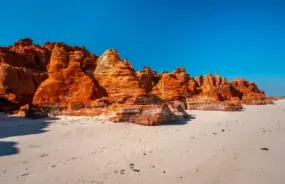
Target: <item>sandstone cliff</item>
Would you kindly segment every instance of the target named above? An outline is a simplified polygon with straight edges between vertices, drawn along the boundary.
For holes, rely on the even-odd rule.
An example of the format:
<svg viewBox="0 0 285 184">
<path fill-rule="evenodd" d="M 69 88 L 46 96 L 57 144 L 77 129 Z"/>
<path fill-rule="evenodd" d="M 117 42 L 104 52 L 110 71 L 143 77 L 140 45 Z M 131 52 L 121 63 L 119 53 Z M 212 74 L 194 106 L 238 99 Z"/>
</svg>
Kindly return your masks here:
<svg viewBox="0 0 285 184">
<path fill-rule="evenodd" d="M 31 39 L 23 39 L 16 42 L 13 46 L 7 47 L 0 47 L 0 101 L 5 102 L 5 105 L 0 105 L 0 109 L 13 109 L 32 101 L 33 96 L 41 82 L 45 80 L 48 76 L 46 70 L 46 66 L 49 61 L 49 54 L 47 49 L 38 45 L 34 45 Z"/>
<path fill-rule="evenodd" d="M 192 77 L 188 75 L 185 69 L 180 67 L 169 73 L 157 73 L 147 66 L 140 71 L 135 71 L 131 64 L 128 60 L 122 60 L 115 49 L 108 49 L 100 57 L 89 52 L 83 47 L 69 46 L 63 43 L 56 43 L 48 42 L 41 46 L 34 44 L 31 39 L 23 39 L 8 47 L 0 47 L 0 110 L 11 110 L 16 109 L 25 104 L 35 105 L 41 108 L 51 107 L 57 114 L 78 115 L 104 115 L 114 122 L 131 122 L 146 125 L 156 125 L 170 121 L 185 120 L 187 116 L 185 109 L 236 111 L 243 109 L 241 104 L 266 104 L 271 102 L 259 88 L 253 83 L 240 78 L 230 82 L 218 74 L 214 76 L 210 74 L 204 76 Z M 21 109 L 28 110 L 30 106 Z"/>
</svg>

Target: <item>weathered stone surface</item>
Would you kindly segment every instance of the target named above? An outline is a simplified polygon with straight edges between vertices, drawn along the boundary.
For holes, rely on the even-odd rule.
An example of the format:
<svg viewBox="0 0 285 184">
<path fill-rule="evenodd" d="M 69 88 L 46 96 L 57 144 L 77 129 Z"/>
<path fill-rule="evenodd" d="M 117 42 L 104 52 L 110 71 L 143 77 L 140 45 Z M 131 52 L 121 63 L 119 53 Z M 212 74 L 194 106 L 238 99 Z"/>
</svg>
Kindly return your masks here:
<svg viewBox="0 0 285 184">
<path fill-rule="evenodd" d="M 186 113 L 182 107 L 176 108 L 178 109 L 170 108 L 165 104 L 162 105 L 134 105 L 123 108 L 120 107 L 119 110 L 115 110 L 116 114 L 109 119 L 110 120 L 114 122 L 130 122 L 142 125 L 149 126 L 158 125 L 167 123 L 171 122 L 180 121 L 186 120 L 188 118 L 188 114 Z"/>
<path fill-rule="evenodd" d="M 151 92 L 153 87 L 154 86 L 155 86 L 160 78 L 160 75 L 159 75 L 149 67 L 144 67 L 141 71 L 137 71 L 136 74 L 138 78 L 140 87 L 146 90 L 147 93 Z"/>
<path fill-rule="evenodd" d="M 126 108 L 121 108 L 116 112 L 115 116 L 111 117 L 110 120 L 116 122 L 130 122 L 134 123 L 148 126 L 151 125 L 157 125 L 171 121 L 173 117 L 173 115 L 170 110 L 166 105 L 133 105 L 135 106 L 124 107 Z"/>
<path fill-rule="evenodd" d="M 42 72 L 27 68 L 20 67 L 16 67 L 9 65 L 5 63 L 0 63 L 0 95 L 2 95 L 6 96 L 9 101 L 22 104 L 24 104 L 30 101 L 33 97 L 34 93 L 35 93 L 37 88 L 41 83 L 43 81 L 47 78 L 47 76 L 46 72 Z M 7 95 L 14 95 L 14 97 L 12 98 L 7 97 Z"/>
<path fill-rule="evenodd" d="M 97 61 L 97 65 L 94 74 L 95 78 L 98 82 L 106 91 L 108 98 L 113 101 L 123 103 L 127 101 L 133 101 L 135 97 L 146 95 L 146 90 L 140 87 L 139 81 L 135 71 L 129 62 L 130 61 L 124 60 L 122 62 L 116 50 L 108 49 L 103 55 L 99 57 Z"/>
<path fill-rule="evenodd" d="M 196 77 L 195 78 L 196 83 L 197 81 L 198 86 L 202 86 L 203 84 L 203 77 L 204 76 L 200 75 Z"/>
<path fill-rule="evenodd" d="M 188 88 L 188 82 L 190 77 L 186 74 L 186 72 L 184 68 L 177 68 L 174 72 L 170 73 L 163 73 L 160 78 L 160 79 L 157 84 L 153 87 L 152 94 L 156 95 L 162 99 L 167 101 L 178 100 L 184 100 L 185 102 L 185 98 L 190 92 Z"/>
<path fill-rule="evenodd" d="M 151 90 L 141 84 L 138 76 L 133 68 L 127 60 L 121 61 L 119 56 L 115 50 L 108 50 L 94 62 L 96 67 L 93 74 L 93 79 L 84 73 L 80 64 L 84 59 L 81 51 L 71 49 L 62 44 L 56 44 L 52 50 L 51 59 L 48 68 L 49 78 L 40 85 L 34 97 L 34 104 L 44 105 L 45 104 L 61 104 L 61 109 L 57 114 L 80 115 L 97 115 L 104 114 L 107 116 L 112 116 L 111 120 L 115 122 L 122 122 L 126 121 L 144 125 L 156 125 L 170 121 L 178 120 L 178 115 L 174 115 L 168 108 L 166 104 L 159 98 L 146 92 L 147 90 Z M 99 100 L 105 98 L 105 100 Z"/>
<path fill-rule="evenodd" d="M 206 74 L 203 79 L 202 76 L 196 77 L 195 80 L 197 85 L 195 86 L 192 80 L 191 88 L 197 90 L 196 94 L 200 96 L 204 96 L 213 98 L 217 101 L 229 101 L 236 104 L 238 103 L 251 104 L 264 104 L 271 103 L 271 101 L 267 99 L 263 91 L 259 90 L 255 84 L 256 83 L 249 82 L 243 79 L 239 78 L 229 83 L 225 78 L 221 78 L 217 73 L 215 77 L 210 74 Z M 193 101 L 196 99 L 194 98 L 191 100 Z"/>
<path fill-rule="evenodd" d="M 216 98 L 207 96 L 195 96 L 195 97 L 187 99 L 187 109 L 190 110 L 207 110 L 226 111 L 239 111 L 242 109 L 242 105 L 239 103 L 234 103 L 227 101 L 218 101 Z"/>
<path fill-rule="evenodd" d="M 97 81 L 93 78 L 86 74 L 83 69 L 85 65 L 85 61 L 93 59 L 93 64 L 89 64 L 94 67 L 96 62 L 95 57 L 86 57 L 86 51 L 83 49 L 75 47 L 69 47 L 61 43 L 58 44 L 55 44 L 52 50 L 51 55 L 50 61 L 48 67 L 48 71 L 49 77 L 39 87 L 33 99 L 33 103 L 38 105 L 45 104 L 60 104 L 63 106 L 73 108 L 74 106 L 78 106 L 83 107 L 91 101 L 101 97 L 105 95 L 104 89 L 100 87 Z"/>
<path fill-rule="evenodd" d="M 41 61 L 38 53 L 45 53 L 45 49 L 33 44 L 32 39 L 24 39 L 19 41 L 10 47 L 1 47 L 0 50 L 0 97 L 7 100 L 7 106 L 16 106 L 18 107 L 31 101 L 35 92 L 36 92 L 37 88 L 47 77 L 47 73 L 45 69 L 45 64 L 41 65 L 40 62 Z M 47 55 L 42 54 L 42 57 L 47 60 L 49 60 Z"/>
<path fill-rule="evenodd" d="M 198 83 L 199 82 L 195 81 L 195 79 L 191 78 L 188 82 L 188 83 L 187 87 L 189 91 L 189 95 L 193 96 L 194 95 L 198 94 L 200 92 L 198 88 L 197 89 L 198 85 Z"/>
<path fill-rule="evenodd" d="M 241 93 L 240 97 L 241 103 L 248 104 L 257 104 L 255 105 L 261 104 L 265 104 L 272 103 L 272 101 L 271 100 L 266 98 L 264 91 L 260 90 L 255 83 L 244 80 L 246 79 L 241 78 L 237 78 L 237 79 L 231 82 L 230 81 L 230 85 L 237 91 Z"/>
<path fill-rule="evenodd" d="M 37 115 L 50 111 L 57 115 L 81 115 L 94 116 L 103 115 L 115 122 L 130 122 L 145 125 L 156 125 L 172 121 L 182 121 L 188 118 L 188 114 L 184 110 L 188 109 L 232 111 L 238 111 L 242 109 L 241 104 L 264 104 L 271 103 L 273 98 L 267 98 L 264 92 L 257 87 L 255 83 L 249 82 L 241 78 L 229 82 L 218 74 L 214 76 L 210 74 L 193 78 L 187 74 L 184 68 L 178 67 L 171 73 L 164 72 L 160 73 L 155 72 L 149 67 L 145 67 L 140 71 L 135 71 L 127 59 L 122 60 L 116 50 L 108 49 L 99 57 L 89 52 L 83 47 L 71 46 L 61 43 L 47 42 L 42 46 L 34 44 L 31 39 L 23 39 L 8 47 L 0 47 L 0 110 L 4 111 L 16 109 L 25 104 L 30 104 L 21 108 L 20 113 L 30 116 Z"/>
</svg>

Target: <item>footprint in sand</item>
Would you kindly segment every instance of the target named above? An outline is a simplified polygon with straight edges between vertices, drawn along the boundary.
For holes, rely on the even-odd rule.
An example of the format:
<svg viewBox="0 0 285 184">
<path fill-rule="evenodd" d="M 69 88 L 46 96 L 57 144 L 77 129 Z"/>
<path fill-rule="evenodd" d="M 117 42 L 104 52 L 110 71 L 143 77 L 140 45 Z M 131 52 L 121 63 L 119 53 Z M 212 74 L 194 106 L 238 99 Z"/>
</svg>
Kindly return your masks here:
<svg viewBox="0 0 285 184">
<path fill-rule="evenodd" d="M 26 173 L 22 174 L 22 175 L 17 177 L 18 180 L 20 177 L 24 177 L 30 175 L 30 173 Z"/>
<path fill-rule="evenodd" d="M 49 155 L 46 153 L 42 153 L 44 154 L 40 155 L 40 157 L 45 157 Z"/>
<path fill-rule="evenodd" d="M 131 163 L 129 165 L 132 170 L 132 171 L 136 172 L 140 172 L 140 170 L 139 169 L 135 169 L 134 166 L 134 165 L 135 164 Z"/>
<path fill-rule="evenodd" d="M 0 170 L 0 174 L 6 173 L 8 171 L 5 169 L 1 171 Z"/>
<path fill-rule="evenodd" d="M 40 145 L 29 145 L 29 148 L 40 148 Z"/>
<path fill-rule="evenodd" d="M 76 157 L 73 157 L 69 159 L 66 161 L 69 162 L 76 159 Z"/>
</svg>

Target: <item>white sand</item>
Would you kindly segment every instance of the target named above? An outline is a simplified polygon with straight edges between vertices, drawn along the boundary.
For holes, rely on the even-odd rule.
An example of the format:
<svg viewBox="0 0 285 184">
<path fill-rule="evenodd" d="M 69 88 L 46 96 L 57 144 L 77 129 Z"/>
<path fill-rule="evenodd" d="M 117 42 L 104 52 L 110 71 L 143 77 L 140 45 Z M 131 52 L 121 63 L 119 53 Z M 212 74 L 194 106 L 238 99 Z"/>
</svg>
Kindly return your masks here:
<svg viewBox="0 0 285 184">
<path fill-rule="evenodd" d="M 0 117 L 0 184 L 69 184 L 106 183 L 113 184 L 118 183 L 125 184 L 129 183 L 140 184 L 154 183 L 159 184 L 174 184 L 179 183 L 192 184 L 285 184 L 285 101 L 277 101 L 276 105 L 258 106 L 246 106 L 245 112 L 226 112 L 194 111 L 190 113 L 196 118 L 182 124 L 147 127 L 131 124 L 120 124 L 104 123 L 93 118 L 62 117 L 58 120 L 30 120 Z M 259 148 L 268 148 L 268 151 L 264 151 Z M 134 164 L 133 170 L 129 164 Z"/>
</svg>

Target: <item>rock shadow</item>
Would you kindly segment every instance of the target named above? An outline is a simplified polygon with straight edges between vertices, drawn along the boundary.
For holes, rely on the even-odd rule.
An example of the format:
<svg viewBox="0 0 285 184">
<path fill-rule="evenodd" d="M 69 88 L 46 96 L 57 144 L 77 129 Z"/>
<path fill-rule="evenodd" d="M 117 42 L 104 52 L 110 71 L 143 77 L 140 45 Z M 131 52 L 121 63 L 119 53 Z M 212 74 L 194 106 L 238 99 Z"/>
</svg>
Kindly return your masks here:
<svg viewBox="0 0 285 184">
<path fill-rule="evenodd" d="M 186 125 L 187 124 L 192 120 L 196 119 L 196 117 L 192 115 L 188 115 L 190 116 L 184 120 L 180 121 L 175 121 L 169 122 L 159 125 L 160 126 L 170 126 L 177 125 L 175 126 L 180 125 Z"/>
<path fill-rule="evenodd" d="M 15 142 L 4 142 L 0 141 L 0 157 L 3 156 L 7 156 L 19 153 L 19 149 L 16 147 L 17 143 Z"/>
<path fill-rule="evenodd" d="M 11 142 L 1 141 L 1 139 L 17 136 L 22 136 L 34 134 L 44 133 L 48 131 L 49 130 L 45 130 L 49 125 L 50 123 L 59 118 L 53 118 L 33 119 L 21 117 L 12 117 L 7 115 L 3 113 L 0 113 L 0 156 L 5 156 L 19 153 L 19 149 L 17 147 L 16 149 L 17 142 Z"/>
</svg>

